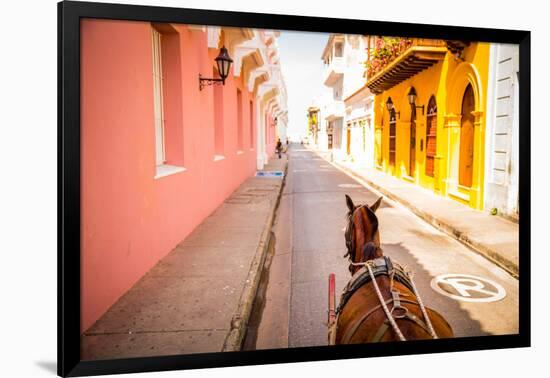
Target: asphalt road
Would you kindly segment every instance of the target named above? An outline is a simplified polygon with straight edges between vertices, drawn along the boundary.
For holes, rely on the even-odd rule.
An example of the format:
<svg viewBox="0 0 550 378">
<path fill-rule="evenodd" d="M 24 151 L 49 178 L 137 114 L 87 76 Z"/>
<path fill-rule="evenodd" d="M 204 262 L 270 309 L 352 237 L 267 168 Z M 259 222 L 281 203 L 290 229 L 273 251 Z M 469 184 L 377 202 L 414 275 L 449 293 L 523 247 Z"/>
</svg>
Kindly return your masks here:
<svg viewBox="0 0 550 378">
<path fill-rule="evenodd" d="M 274 247 L 269 259 L 269 272 L 264 279 L 261 304 L 255 310 L 254 340 L 247 340 L 247 349 L 256 349 L 327 345 L 327 303 L 328 275 L 335 272 L 337 296 L 350 278 L 347 259 L 343 258 L 345 251 L 344 235 L 346 207 L 344 194 L 350 195 L 356 203 L 373 203 L 380 195 L 373 190 L 362 185 L 330 164 L 317 154 L 299 145 L 292 145 L 289 151 L 289 164 L 285 187 L 274 229 Z M 518 281 L 498 267 L 423 221 L 401 205 L 385 198 L 377 212 L 380 224 L 380 238 L 384 253 L 414 272 L 415 282 L 426 305 L 440 312 L 452 326 L 456 337 L 518 333 Z M 502 287 L 507 293 L 502 300 L 491 302 L 467 302 L 454 299 L 435 291 L 430 285 L 433 278 L 444 274 L 465 274 L 491 280 Z M 463 280 L 462 285 L 477 285 Z M 471 291 L 471 296 L 476 298 L 476 291 Z"/>
</svg>

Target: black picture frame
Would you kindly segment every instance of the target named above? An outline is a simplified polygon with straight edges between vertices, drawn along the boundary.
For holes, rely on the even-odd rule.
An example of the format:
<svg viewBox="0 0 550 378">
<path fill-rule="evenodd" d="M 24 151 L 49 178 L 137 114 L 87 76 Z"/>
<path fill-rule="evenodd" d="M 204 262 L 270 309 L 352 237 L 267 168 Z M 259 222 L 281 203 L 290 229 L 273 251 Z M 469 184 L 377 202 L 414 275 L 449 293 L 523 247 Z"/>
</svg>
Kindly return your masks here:
<svg viewBox="0 0 550 378">
<path fill-rule="evenodd" d="M 531 338 L 530 307 L 530 180 L 530 137 L 531 133 L 530 100 L 530 32 L 526 31 L 356 20 L 192 9 L 64 1 L 58 4 L 58 375 L 63 376 L 76 376 L 157 371 L 326 360 L 507 348 L 529 347 Z M 519 111 L 520 133 L 520 178 L 519 189 L 522 214 L 519 224 L 520 234 L 520 247 L 519 262 L 521 277 L 519 281 L 519 334 L 505 335 L 359 345 L 347 345 L 201 354 L 124 359 L 80 361 L 80 121 L 80 44 L 80 18 L 94 18 L 230 26 L 318 32 L 329 32 L 469 40 L 519 44 L 520 60 L 520 94 Z"/>
</svg>

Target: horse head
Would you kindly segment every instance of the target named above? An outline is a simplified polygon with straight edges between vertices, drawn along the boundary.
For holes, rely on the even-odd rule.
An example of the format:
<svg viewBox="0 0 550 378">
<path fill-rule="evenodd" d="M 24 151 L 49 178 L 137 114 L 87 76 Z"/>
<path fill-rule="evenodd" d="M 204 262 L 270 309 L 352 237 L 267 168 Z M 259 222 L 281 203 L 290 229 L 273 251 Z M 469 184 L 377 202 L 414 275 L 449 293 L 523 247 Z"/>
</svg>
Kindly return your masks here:
<svg viewBox="0 0 550 378">
<path fill-rule="evenodd" d="M 378 225 L 378 220 L 375 214 L 381 203 L 382 197 L 371 205 L 355 205 L 350 197 L 346 194 L 345 196 L 348 209 L 347 218 L 348 216 L 348 224 L 345 233 L 347 252 L 344 257 L 349 257 L 350 263 L 360 263 L 380 257 L 383 255 L 380 244 Z M 350 264 L 349 269 L 352 274 L 361 267 Z"/>
</svg>

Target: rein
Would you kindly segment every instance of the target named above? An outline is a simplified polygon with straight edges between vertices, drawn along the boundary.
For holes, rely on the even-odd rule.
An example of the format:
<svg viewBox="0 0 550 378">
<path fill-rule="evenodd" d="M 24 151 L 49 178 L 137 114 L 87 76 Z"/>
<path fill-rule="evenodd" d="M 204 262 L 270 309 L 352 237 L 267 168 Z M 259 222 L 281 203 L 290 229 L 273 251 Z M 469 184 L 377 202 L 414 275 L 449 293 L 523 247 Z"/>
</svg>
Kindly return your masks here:
<svg viewBox="0 0 550 378">
<path fill-rule="evenodd" d="M 389 258 L 384 258 L 386 262 L 386 266 L 388 270 L 387 274 L 390 279 L 390 290 L 392 297 L 385 301 L 379 286 L 376 280 L 376 276 L 373 270 L 376 260 L 368 260 L 364 262 L 355 262 L 356 256 L 355 235 L 355 225 L 353 221 L 353 217 L 355 211 L 362 206 L 356 206 L 353 211 L 349 211 L 348 222 L 345 233 L 345 237 L 347 252 L 343 257 L 348 257 L 350 264 L 350 271 L 352 266 L 358 266 L 365 267 L 369 275 L 380 304 L 366 314 L 356 326 L 354 333 L 359 325 L 371 314 L 380 307 L 382 308 L 390 325 L 400 341 L 406 341 L 405 337 L 394 319 L 407 318 L 413 321 L 423 328 L 430 334 L 432 338 L 437 339 L 438 337 L 434 329 L 425 307 L 414 282 L 411 271 L 407 269 L 405 275 L 409 282 L 420 308 L 425 324 L 413 314 L 411 314 L 407 308 L 401 306 L 401 300 L 398 291 L 394 290 L 394 271 L 393 267 L 388 267 L 391 263 Z M 386 329 L 383 325 L 377 334 L 377 339 L 381 338 Z M 391 311 L 387 306 L 393 301 L 393 305 Z M 337 313 L 337 317 L 342 308 L 339 306 Z M 376 233 L 377 221 L 373 233 Z"/>
<path fill-rule="evenodd" d="M 383 310 L 392 328 L 400 341 L 407 341 L 394 319 L 407 318 L 415 322 L 427 331 L 433 339 L 439 339 L 434 329 L 425 307 L 414 282 L 412 273 L 409 269 L 405 270 L 405 274 L 409 282 L 423 316 L 425 322 L 425 326 L 417 317 L 409 312 L 407 308 L 401 306 L 402 299 L 400 299 L 399 292 L 393 289 L 393 272 L 389 272 L 390 280 L 391 284 L 389 289 L 393 297 L 388 300 L 384 300 L 379 286 L 376 280 L 376 276 L 372 269 L 375 267 L 375 259 L 360 263 L 351 263 L 352 265 L 365 267 L 367 270 L 379 301 L 380 305 L 375 308 L 381 307 Z M 394 302 L 391 310 L 387 307 L 390 302 Z M 364 321 L 368 315 L 374 312 L 373 309 L 362 319 Z M 412 303 L 408 300 L 403 302 Z M 379 339 L 383 336 L 379 334 Z"/>
</svg>

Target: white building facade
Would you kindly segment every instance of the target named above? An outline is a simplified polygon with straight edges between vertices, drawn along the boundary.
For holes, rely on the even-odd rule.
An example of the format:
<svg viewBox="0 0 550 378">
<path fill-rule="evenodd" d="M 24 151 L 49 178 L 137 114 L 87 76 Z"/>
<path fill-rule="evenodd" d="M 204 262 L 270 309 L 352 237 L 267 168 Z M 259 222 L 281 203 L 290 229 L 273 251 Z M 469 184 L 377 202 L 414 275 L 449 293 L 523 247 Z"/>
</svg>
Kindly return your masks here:
<svg viewBox="0 0 550 378">
<path fill-rule="evenodd" d="M 491 44 L 489 68 L 489 77 L 487 103 L 486 153 L 485 188 L 484 208 L 488 210 L 512 219 L 519 219 L 519 94 L 519 46 L 508 44 Z"/>
<path fill-rule="evenodd" d="M 364 63 L 367 58 L 367 49 L 369 45 L 369 37 L 358 35 L 330 34 L 321 58 L 325 64 L 324 85 L 331 89 L 331 96 L 324 99 L 321 109 L 322 126 L 319 135 L 319 140 L 324 142 L 321 137 L 326 131 L 326 144 L 319 145 L 320 149 L 332 150 L 334 159 L 355 161 L 372 166 L 374 158 L 373 103 L 375 98 L 366 87 L 365 68 Z"/>
<path fill-rule="evenodd" d="M 250 38 L 237 45 L 234 50 L 235 72 L 240 73 L 242 66 L 247 66 L 249 72 L 245 78 L 250 91 L 255 92 L 257 100 L 255 112 L 256 116 L 257 160 L 257 169 L 261 170 L 267 162 L 269 157 L 274 153 L 274 148 L 277 138 L 281 138 L 282 141 L 286 140 L 288 119 L 287 98 L 287 90 L 283 75 L 281 70 L 277 40 L 280 34 L 278 31 L 250 29 Z M 219 28 L 209 27 L 209 33 L 219 33 Z"/>
</svg>

